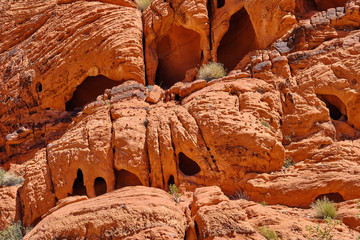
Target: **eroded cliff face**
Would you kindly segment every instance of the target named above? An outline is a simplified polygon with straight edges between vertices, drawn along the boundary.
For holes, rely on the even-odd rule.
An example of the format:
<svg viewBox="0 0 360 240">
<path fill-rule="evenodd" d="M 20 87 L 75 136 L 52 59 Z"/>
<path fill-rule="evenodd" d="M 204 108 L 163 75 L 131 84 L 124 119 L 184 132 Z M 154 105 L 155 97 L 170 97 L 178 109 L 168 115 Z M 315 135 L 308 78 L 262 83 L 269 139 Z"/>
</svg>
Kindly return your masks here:
<svg viewBox="0 0 360 240">
<path fill-rule="evenodd" d="M 1 166 L 22 175 L 25 180 L 21 187 L 0 187 L 1 208 L 0 228 L 20 219 L 25 226 L 37 225 L 25 238 L 30 239 L 51 239 L 55 237 L 101 239 L 213 239 L 217 237 L 245 239 L 264 239 L 257 229 L 263 225 L 273 226 L 282 239 L 306 239 L 306 225 L 324 225 L 309 208 L 315 200 L 325 196 L 338 203 L 339 213 L 344 220 L 333 232 L 336 239 L 355 239 L 359 231 L 356 204 L 360 196 L 359 166 L 360 146 L 360 93 L 358 72 L 360 27 L 360 1 L 266 1 L 262 0 L 240 1 L 154 1 L 141 13 L 132 1 L 60 1 L 3 2 L 0 12 L 2 24 L 0 51 L 0 154 Z M 221 61 L 230 72 L 227 76 L 207 82 L 195 79 L 199 66 L 210 61 Z M 178 185 L 183 194 L 178 200 L 167 194 L 170 184 Z M 230 201 L 229 196 L 239 196 L 239 191 L 248 199 Z M 260 206 L 259 201 L 275 206 Z"/>
</svg>

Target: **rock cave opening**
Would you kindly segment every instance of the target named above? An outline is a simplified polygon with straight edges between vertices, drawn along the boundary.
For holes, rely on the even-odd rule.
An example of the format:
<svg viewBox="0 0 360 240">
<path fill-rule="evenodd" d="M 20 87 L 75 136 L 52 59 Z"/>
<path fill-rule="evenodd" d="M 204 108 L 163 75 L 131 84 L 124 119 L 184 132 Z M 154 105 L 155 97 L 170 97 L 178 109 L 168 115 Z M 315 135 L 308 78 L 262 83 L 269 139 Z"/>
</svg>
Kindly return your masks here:
<svg viewBox="0 0 360 240">
<path fill-rule="evenodd" d="M 321 200 L 325 197 L 326 197 L 331 201 L 336 203 L 343 202 L 344 200 L 343 196 L 339 193 L 335 192 L 337 193 L 331 193 L 319 195 L 316 199 L 317 200 Z"/>
<path fill-rule="evenodd" d="M 174 176 L 172 175 L 170 175 L 167 186 L 174 184 L 175 184 Z"/>
<path fill-rule="evenodd" d="M 99 76 L 92 77 L 88 77 L 78 86 L 73 94 L 72 98 L 68 101 L 66 103 L 66 111 L 72 111 L 78 108 L 82 108 L 84 106 L 88 103 L 96 100 L 97 96 L 98 96 L 104 93 L 105 89 L 109 89 L 122 83 L 121 81 L 116 81 L 108 78 L 102 75 L 97 75 Z"/>
<path fill-rule="evenodd" d="M 72 194 L 68 194 L 71 196 L 87 195 L 86 186 L 85 188 L 83 178 L 83 174 L 81 170 L 82 169 L 78 169 L 77 174 L 77 178 L 75 180 L 73 184 L 73 190 Z"/>
<path fill-rule="evenodd" d="M 256 34 L 249 16 L 245 8 L 243 8 L 231 16 L 229 24 L 229 28 L 221 40 L 217 52 L 218 62 L 223 63 L 226 69 L 229 71 L 233 70 L 245 55 L 249 52 L 258 48 Z"/>
<path fill-rule="evenodd" d="M 101 177 L 97 177 L 94 182 L 94 188 L 96 197 L 97 196 L 104 194 L 107 192 L 107 185 L 105 180 Z"/>
<path fill-rule="evenodd" d="M 139 178 L 134 174 L 124 169 L 120 169 L 122 170 L 116 170 L 115 173 L 116 180 L 115 181 L 115 189 L 117 189 L 128 186 L 134 186 L 141 185 L 142 187 L 142 184 Z"/>
<path fill-rule="evenodd" d="M 296 15 L 302 17 L 300 16 L 308 13 L 312 11 L 317 11 L 317 9 L 316 5 L 315 0 L 296 0 L 295 3 L 295 13 Z"/>
<path fill-rule="evenodd" d="M 348 0 L 315 0 L 317 10 L 321 11 L 325 11 L 330 8 L 343 7 Z"/>
<path fill-rule="evenodd" d="M 42 85 L 39 81 L 36 85 L 36 90 L 38 93 L 42 92 Z"/>
<path fill-rule="evenodd" d="M 347 113 L 345 104 L 336 96 L 334 95 L 317 95 L 319 99 L 323 101 L 326 105 L 326 106 L 329 110 L 330 118 L 334 120 L 347 120 Z"/>
<path fill-rule="evenodd" d="M 188 176 L 192 176 L 195 175 L 201 171 L 201 169 L 199 165 L 194 161 L 185 155 L 184 153 L 180 152 L 178 156 L 179 158 L 179 168 L 182 173 Z"/>
<path fill-rule="evenodd" d="M 177 82 L 184 80 L 186 72 L 190 69 L 196 67 L 201 63 L 202 53 L 200 46 L 200 35 L 194 31 L 177 25 L 173 25 L 165 36 L 160 39 L 157 44 L 158 67 L 157 67 L 155 83 L 165 89 L 169 88 Z"/>
<path fill-rule="evenodd" d="M 217 8 L 222 8 L 225 4 L 225 0 L 217 0 Z"/>
</svg>

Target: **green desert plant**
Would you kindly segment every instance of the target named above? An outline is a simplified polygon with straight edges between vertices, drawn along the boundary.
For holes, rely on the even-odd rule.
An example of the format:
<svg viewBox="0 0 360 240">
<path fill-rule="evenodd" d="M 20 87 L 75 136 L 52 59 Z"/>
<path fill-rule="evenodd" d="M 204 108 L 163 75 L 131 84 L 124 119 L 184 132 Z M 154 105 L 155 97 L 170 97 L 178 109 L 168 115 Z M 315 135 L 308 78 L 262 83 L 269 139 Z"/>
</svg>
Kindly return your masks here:
<svg viewBox="0 0 360 240">
<path fill-rule="evenodd" d="M 286 158 L 284 162 L 284 165 L 282 165 L 286 168 L 288 168 L 294 165 L 296 163 L 292 162 L 292 159 L 290 158 Z"/>
<path fill-rule="evenodd" d="M 178 204 L 180 196 L 179 191 L 179 190 L 175 184 L 170 184 L 169 187 L 169 192 L 174 198 L 175 202 L 177 202 Z"/>
<path fill-rule="evenodd" d="M 31 231 L 32 227 L 26 228 L 21 225 L 21 222 L 16 222 L 9 226 L 5 229 L 1 231 L 0 232 L 0 239 L 3 240 L 21 240 L 27 233 Z"/>
<path fill-rule="evenodd" d="M 331 218 L 335 218 L 337 215 L 337 208 L 332 201 L 331 201 L 326 197 L 324 197 L 324 198 L 320 200 L 321 199 L 315 200 L 317 201 L 310 206 L 316 211 L 316 214 L 319 219 L 320 218 L 324 218 L 324 219 L 329 217 Z"/>
<path fill-rule="evenodd" d="M 0 169 L 0 186 L 13 186 L 21 184 L 24 182 L 24 179 L 11 173 L 6 172 L 6 171 L 1 168 Z"/>
<path fill-rule="evenodd" d="M 332 240 L 333 238 L 333 233 L 332 233 L 336 226 L 340 224 L 340 220 L 335 220 L 330 217 L 326 217 L 325 220 L 326 225 L 322 228 L 319 223 L 316 227 L 314 227 L 306 225 L 306 229 L 308 232 L 308 234 L 305 234 L 305 237 L 310 240 Z"/>
<path fill-rule="evenodd" d="M 265 201 L 263 201 L 259 203 L 263 206 L 267 206 L 269 204 Z"/>
<path fill-rule="evenodd" d="M 279 238 L 277 233 L 273 230 L 272 230 L 268 227 L 264 225 L 264 226 L 259 227 L 259 230 L 262 235 L 268 240 L 278 240 Z"/>
<path fill-rule="evenodd" d="M 137 6 L 138 9 L 142 11 L 146 9 L 151 3 L 151 0 L 136 0 Z"/>
<path fill-rule="evenodd" d="M 260 120 L 263 126 L 269 128 L 270 128 L 270 126 L 269 122 L 264 119 L 265 118 L 260 118 Z"/>
<path fill-rule="evenodd" d="M 215 62 L 209 62 L 209 63 L 204 65 L 200 67 L 197 77 L 197 79 L 203 79 L 207 81 L 208 81 L 226 76 L 227 72 L 224 67 L 223 64 Z"/>
</svg>

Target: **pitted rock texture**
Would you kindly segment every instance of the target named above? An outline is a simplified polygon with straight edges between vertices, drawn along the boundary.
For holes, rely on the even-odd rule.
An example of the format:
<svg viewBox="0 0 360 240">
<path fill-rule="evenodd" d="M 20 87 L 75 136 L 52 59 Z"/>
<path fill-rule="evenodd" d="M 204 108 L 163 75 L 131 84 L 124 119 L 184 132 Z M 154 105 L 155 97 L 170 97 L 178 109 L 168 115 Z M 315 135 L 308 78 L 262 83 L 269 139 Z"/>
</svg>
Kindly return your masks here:
<svg viewBox="0 0 360 240">
<path fill-rule="evenodd" d="M 200 90 L 185 98 L 180 105 L 170 102 L 149 105 L 145 100 L 146 89 L 137 83 L 129 81 L 108 91 L 105 95 L 86 107 L 74 120 L 67 132 L 61 138 L 47 145 L 47 153 L 54 190 L 58 200 L 72 194 L 79 195 L 77 183 L 83 182 L 87 196 L 92 197 L 96 196 L 96 188 L 102 188 L 102 193 L 109 192 L 116 188 L 129 185 L 143 185 L 167 189 L 170 182 L 177 184 L 187 183 L 189 188 L 217 184 L 225 191 L 231 193 L 235 190 L 233 185 L 240 181 L 246 172 L 268 172 L 280 170 L 283 164 L 285 153 L 281 143 L 282 137 L 279 131 L 280 101 L 273 86 L 261 80 L 240 79 L 222 83 L 216 83 Z M 101 186 L 95 181 L 100 177 L 105 185 Z M 263 89 L 263 93 L 258 92 L 259 88 Z"/>
<path fill-rule="evenodd" d="M 1 90 L 0 109 L 0 157 L 2 162 L 8 157 L 13 157 L 32 148 L 44 147 L 48 142 L 61 135 L 71 119 L 70 114 L 58 110 L 65 110 L 66 104 L 72 97 L 76 89 L 87 77 L 98 76 L 104 76 L 110 79 L 111 87 L 115 86 L 122 81 L 131 79 L 145 84 L 145 71 L 143 53 L 141 12 L 135 8 L 135 3 L 127 0 L 102 2 L 96 1 L 39 1 L 27 0 L 24 8 L 24 2 L 3 1 L 0 13 L 0 23 L 1 27 L 0 36 L 0 86 Z M 31 153 L 26 159 L 32 158 Z M 95 88 L 102 88 L 99 84 Z"/>
<path fill-rule="evenodd" d="M 20 204 L 20 200 L 17 195 L 17 192 L 19 187 L 17 186 L 11 186 L 9 187 L 0 187 L 0 213 L 1 211 L 0 218 L 0 231 L 1 231 L 14 222 L 16 222 L 20 220 L 21 214 L 20 216 L 21 209 Z"/>
<path fill-rule="evenodd" d="M 52 239 L 56 236 L 65 238 L 74 239 L 80 237 L 84 237 L 88 239 L 129 239 L 148 239 L 152 236 L 159 236 L 155 239 L 184 239 L 186 227 L 186 221 L 185 214 L 178 208 L 170 195 L 159 189 L 138 186 L 136 187 L 129 187 L 114 191 L 105 195 L 91 199 L 74 203 L 61 208 L 48 216 L 39 223 L 24 239 Z"/>
</svg>

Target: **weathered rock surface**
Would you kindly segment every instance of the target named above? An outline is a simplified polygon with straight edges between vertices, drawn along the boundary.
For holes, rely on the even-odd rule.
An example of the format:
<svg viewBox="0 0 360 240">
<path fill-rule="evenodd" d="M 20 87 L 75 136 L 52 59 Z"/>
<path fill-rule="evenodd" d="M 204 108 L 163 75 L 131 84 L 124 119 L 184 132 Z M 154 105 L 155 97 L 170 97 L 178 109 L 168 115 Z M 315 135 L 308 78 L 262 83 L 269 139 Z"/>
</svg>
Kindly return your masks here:
<svg viewBox="0 0 360 240">
<path fill-rule="evenodd" d="M 8 157 L 13 157 L 25 151 L 29 154 L 29 149 L 43 147 L 52 140 L 59 137 L 71 120 L 70 115 L 57 110 L 65 110 L 66 104 L 72 97 L 76 89 L 87 77 L 105 75 L 109 80 L 110 88 L 117 85 L 120 81 L 132 79 L 144 84 L 144 69 L 141 14 L 132 1 L 103 1 L 108 3 L 92 1 L 36 1 L 28 0 L 24 6 L 24 2 L 3 1 L 0 13 L 0 23 L 1 27 L 0 36 L 0 86 L 1 90 L 0 111 L 0 158 L 2 162 Z M 101 93 L 105 90 L 99 81 L 97 86 L 91 90 L 102 89 Z M 31 152 L 27 159 L 31 158 L 35 152 Z"/>
<path fill-rule="evenodd" d="M 56 202 L 55 195 L 53 191 L 53 185 L 51 179 L 51 175 L 49 166 L 47 160 L 46 154 L 46 150 L 42 149 L 36 153 L 35 157 L 25 163 L 25 171 L 24 178 L 25 180 L 22 188 L 20 188 L 20 194 L 22 209 L 22 222 L 25 226 L 29 226 L 33 224 L 40 220 L 41 216 L 45 214 L 49 209 L 55 206 Z"/>
<path fill-rule="evenodd" d="M 14 222 L 16 222 L 21 219 L 20 218 L 21 207 L 20 206 L 20 200 L 17 193 L 19 187 L 17 186 L 12 186 L 8 187 L 0 187 L 0 213 L 1 211 L 0 218 L 0 231 L 5 228 L 7 227 Z"/>
<path fill-rule="evenodd" d="M 186 227 L 186 219 L 184 213 L 180 211 L 175 202 L 170 195 L 159 189 L 139 187 L 128 187 L 91 199 L 71 204 L 61 208 L 48 216 L 39 223 L 24 239 L 53 239 L 54 236 L 68 238 L 86 237 L 88 239 L 149 239 L 152 237 L 158 237 L 155 239 L 184 239 Z"/>
</svg>

